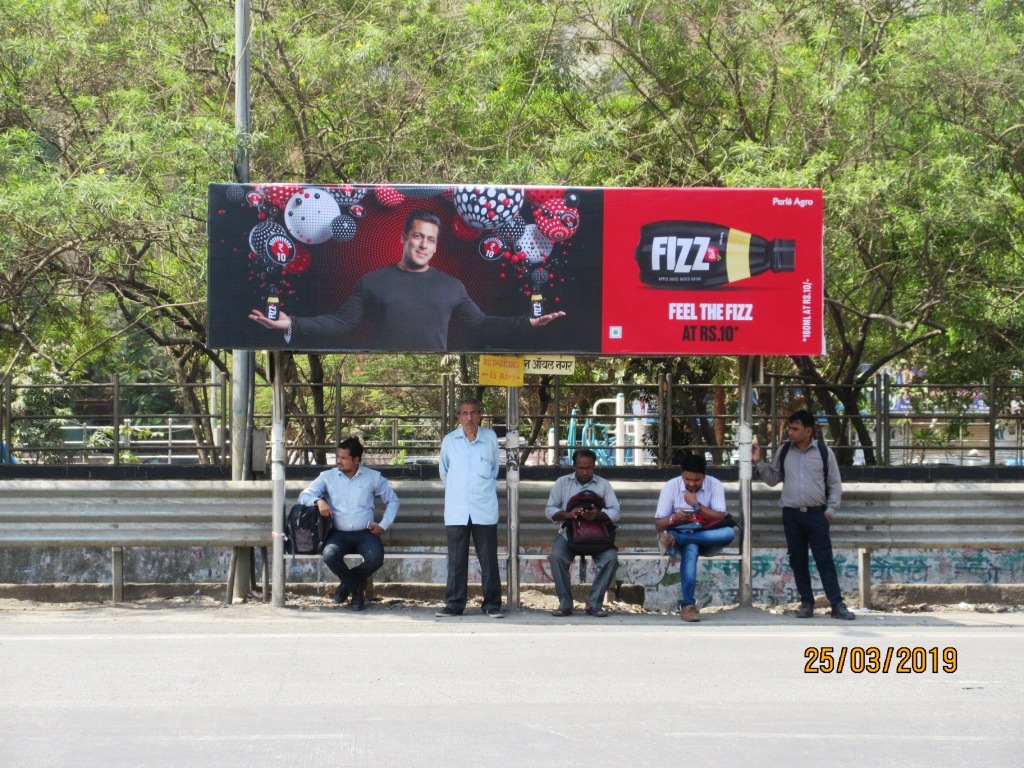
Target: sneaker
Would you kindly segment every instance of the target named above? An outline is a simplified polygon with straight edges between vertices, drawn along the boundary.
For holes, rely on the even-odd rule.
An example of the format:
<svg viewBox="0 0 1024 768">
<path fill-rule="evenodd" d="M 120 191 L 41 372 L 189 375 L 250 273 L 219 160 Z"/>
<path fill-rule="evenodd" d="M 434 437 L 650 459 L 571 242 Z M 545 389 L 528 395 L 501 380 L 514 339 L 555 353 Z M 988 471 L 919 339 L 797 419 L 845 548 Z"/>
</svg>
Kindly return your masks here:
<svg viewBox="0 0 1024 768">
<path fill-rule="evenodd" d="M 586 614 L 598 618 L 606 618 L 609 614 L 603 607 L 593 608 L 588 606 L 586 609 Z"/>
<path fill-rule="evenodd" d="M 444 607 L 436 612 L 434 616 L 444 618 L 461 616 L 463 611 L 457 611 L 448 607 Z"/>
<path fill-rule="evenodd" d="M 551 615 L 555 617 L 567 617 L 573 615 L 573 610 L 571 609 L 560 608 L 551 612 Z"/>
<path fill-rule="evenodd" d="M 343 604 L 348 600 L 350 593 L 347 587 L 343 584 L 339 584 L 332 596 L 332 599 L 335 604 Z"/>
<path fill-rule="evenodd" d="M 481 610 L 490 618 L 499 619 L 504 618 L 504 613 L 500 609 L 496 608 L 490 608 Z"/>
<path fill-rule="evenodd" d="M 699 611 L 695 605 L 691 604 L 683 607 L 680 613 L 681 619 L 686 622 L 700 622 Z"/>
<path fill-rule="evenodd" d="M 804 619 L 813 617 L 814 613 L 814 602 L 802 601 L 800 606 L 795 613 L 796 618 Z"/>
<path fill-rule="evenodd" d="M 831 616 L 834 619 L 849 620 L 855 620 L 856 616 L 851 612 L 843 602 L 840 602 L 833 605 L 831 609 Z"/>
</svg>

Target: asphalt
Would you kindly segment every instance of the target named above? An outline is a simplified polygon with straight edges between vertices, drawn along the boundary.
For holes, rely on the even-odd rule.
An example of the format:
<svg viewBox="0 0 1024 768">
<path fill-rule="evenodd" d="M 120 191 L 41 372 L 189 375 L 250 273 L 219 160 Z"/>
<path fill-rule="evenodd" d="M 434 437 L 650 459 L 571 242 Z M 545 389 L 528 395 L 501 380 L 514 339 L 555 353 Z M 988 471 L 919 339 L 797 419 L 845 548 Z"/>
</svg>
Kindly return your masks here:
<svg viewBox="0 0 1024 768">
<path fill-rule="evenodd" d="M 1024 685 L 1024 612 L 859 613 L 856 622 L 833 621 L 822 613 L 809 621 L 758 609 L 730 609 L 706 614 L 700 624 L 684 624 L 676 616 L 618 612 L 603 620 L 580 615 L 558 621 L 543 611 L 520 611 L 498 621 L 470 611 L 458 619 L 437 619 L 433 608 L 375 605 L 364 614 L 329 607 L 275 609 L 261 604 L 230 606 L 158 601 L 117 606 L 45 607 L 13 604 L 0 608 L 0 766 L 427 766 L 798 765 L 1018 765 L 1024 740 L 1020 708 Z"/>
</svg>

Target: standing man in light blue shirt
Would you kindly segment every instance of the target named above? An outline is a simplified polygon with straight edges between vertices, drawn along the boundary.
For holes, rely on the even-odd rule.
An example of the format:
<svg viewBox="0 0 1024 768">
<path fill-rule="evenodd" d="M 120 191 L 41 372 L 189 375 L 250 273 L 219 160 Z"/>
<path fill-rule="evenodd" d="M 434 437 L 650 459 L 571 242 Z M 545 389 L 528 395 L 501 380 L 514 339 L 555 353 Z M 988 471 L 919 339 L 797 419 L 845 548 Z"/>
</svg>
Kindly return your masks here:
<svg viewBox="0 0 1024 768">
<path fill-rule="evenodd" d="M 388 482 L 378 471 L 360 466 L 364 448 L 357 437 L 351 437 L 338 443 L 336 457 L 337 467 L 322 473 L 299 495 L 299 502 L 306 505 L 315 505 L 322 516 L 332 518 L 333 529 L 329 534 L 323 550 L 323 560 L 329 569 L 338 576 L 340 583 L 333 596 L 334 603 L 343 604 L 351 594 L 353 611 L 365 610 L 365 587 L 370 576 L 384 564 L 384 549 L 380 537 L 391 527 L 399 507 L 399 500 Z M 364 560 L 354 568 L 347 567 L 344 556 L 358 553 Z M 380 523 L 375 521 L 375 501 L 377 497 L 385 504 L 385 511 Z"/>
<path fill-rule="evenodd" d="M 443 618 L 463 615 L 467 600 L 469 539 L 471 535 L 480 565 L 483 596 L 482 613 L 493 618 L 504 618 L 501 609 L 501 584 L 497 553 L 497 525 L 499 517 L 497 478 L 499 466 L 499 448 L 495 431 L 480 426 L 481 416 L 480 404 L 475 398 L 465 398 L 458 403 L 457 414 L 460 426 L 444 437 L 440 450 L 439 473 L 445 488 L 445 522 L 447 538 L 447 574 L 446 605 L 435 614 Z"/>
</svg>

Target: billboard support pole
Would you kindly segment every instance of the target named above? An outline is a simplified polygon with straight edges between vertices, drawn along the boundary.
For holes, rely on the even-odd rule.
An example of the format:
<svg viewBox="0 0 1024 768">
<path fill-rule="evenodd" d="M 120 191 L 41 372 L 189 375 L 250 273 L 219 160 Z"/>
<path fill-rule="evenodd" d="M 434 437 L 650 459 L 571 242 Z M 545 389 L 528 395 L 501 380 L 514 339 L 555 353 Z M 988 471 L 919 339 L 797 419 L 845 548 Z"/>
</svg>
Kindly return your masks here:
<svg viewBox="0 0 1024 768">
<path fill-rule="evenodd" d="M 286 487 L 285 464 L 285 399 L 284 394 L 285 352 L 270 352 L 270 374 L 272 393 L 271 462 L 272 497 L 272 542 L 273 548 L 272 593 L 272 606 L 279 608 L 285 607 L 284 514 Z"/>
<path fill-rule="evenodd" d="M 740 606 L 746 608 L 752 607 L 753 602 L 752 581 L 752 450 L 753 432 L 752 427 L 753 375 L 755 357 L 742 355 L 739 359 L 740 387 L 739 420 L 737 432 L 737 444 L 739 455 L 739 485 L 740 507 L 743 523 L 743 533 L 741 543 L 739 602 Z"/>
<path fill-rule="evenodd" d="M 519 609 L 519 464 L 519 387 L 507 387 L 506 440 L 507 533 L 507 608 L 513 611 Z"/>
<path fill-rule="evenodd" d="M 239 481 L 252 479 L 252 417 L 255 359 L 252 350 L 236 350 L 232 352 L 231 407 L 231 456 L 232 480 Z M 235 13 L 235 112 L 236 144 L 234 163 L 235 182 L 249 183 L 249 160 L 248 145 L 250 130 L 249 86 L 250 64 L 249 54 L 250 30 L 250 0 L 236 0 Z M 235 551 L 237 566 L 236 570 L 240 577 L 235 580 L 234 593 L 227 599 L 240 598 L 244 600 L 253 587 L 250 577 L 253 549 L 238 547 Z"/>
</svg>

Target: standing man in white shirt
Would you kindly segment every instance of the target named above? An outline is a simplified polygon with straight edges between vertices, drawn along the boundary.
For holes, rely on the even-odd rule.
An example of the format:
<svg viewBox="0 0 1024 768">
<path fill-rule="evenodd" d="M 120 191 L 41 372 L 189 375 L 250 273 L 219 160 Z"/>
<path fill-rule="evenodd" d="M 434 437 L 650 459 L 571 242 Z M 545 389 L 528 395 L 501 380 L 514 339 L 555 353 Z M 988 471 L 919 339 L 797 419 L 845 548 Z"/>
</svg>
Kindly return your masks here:
<svg viewBox="0 0 1024 768">
<path fill-rule="evenodd" d="M 370 576 L 384 564 L 384 549 L 380 538 L 391 526 L 399 508 L 399 500 L 388 482 L 378 471 L 360 466 L 364 448 L 357 437 L 351 437 L 338 443 L 336 457 L 337 467 L 322 473 L 299 496 L 299 503 L 316 506 L 321 516 L 332 518 L 333 529 L 329 534 L 323 550 L 323 560 L 329 569 L 338 576 L 340 583 L 333 596 L 334 603 L 343 604 L 351 594 L 351 610 L 359 611 L 365 610 L 365 587 Z M 358 553 L 364 562 L 350 569 L 344 561 L 345 555 Z M 385 511 L 379 523 L 375 521 L 375 501 L 377 497 L 385 504 Z"/>
<path fill-rule="evenodd" d="M 443 618 L 463 615 L 467 600 L 468 564 L 469 543 L 471 535 L 480 566 L 483 596 L 482 613 L 493 618 L 504 618 L 501 608 L 502 591 L 497 553 L 497 525 L 499 517 L 497 482 L 499 463 L 498 439 L 494 431 L 481 426 L 480 403 L 474 398 L 465 398 L 458 403 L 457 414 L 460 426 L 445 436 L 441 445 L 439 465 L 440 478 L 445 488 L 445 522 L 447 538 L 447 581 L 445 606 L 435 614 Z"/>
</svg>

